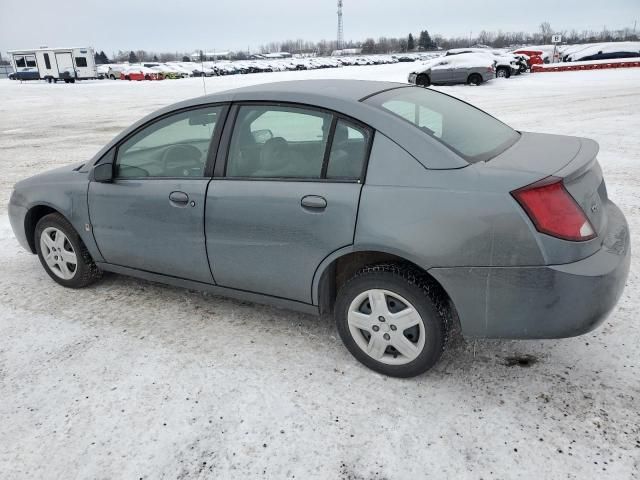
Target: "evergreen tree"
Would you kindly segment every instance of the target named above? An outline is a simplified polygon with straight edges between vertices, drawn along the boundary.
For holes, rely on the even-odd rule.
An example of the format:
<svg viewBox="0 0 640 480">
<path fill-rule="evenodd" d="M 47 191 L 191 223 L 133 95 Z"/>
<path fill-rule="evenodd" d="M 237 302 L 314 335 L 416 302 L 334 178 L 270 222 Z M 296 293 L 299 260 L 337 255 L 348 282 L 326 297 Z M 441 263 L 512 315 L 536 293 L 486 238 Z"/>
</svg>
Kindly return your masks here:
<svg viewBox="0 0 640 480">
<path fill-rule="evenodd" d="M 426 50 L 430 49 L 435 48 L 435 44 L 431 38 L 427 30 L 423 30 L 425 31 L 421 31 L 418 42 L 418 45 L 422 48 Z"/>
<path fill-rule="evenodd" d="M 185 62 L 189 62 L 190 60 L 190 58 L 189 57 L 185 55 L 185 56 L 182 57 L 182 61 Z"/>
<path fill-rule="evenodd" d="M 98 65 L 102 64 L 102 60 L 99 53 L 95 53 L 94 56 L 94 61 L 96 65 Z"/>
<path fill-rule="evenodd" d="M 129 63 L 138 63 L 138 58 L 134 52 L 132 51 L 131 50 L 128 59 Z"/>
<path fill-rule="evenodd" d="M 415 41 L 413 36 L 411 33 L 408 35 L 407 46 L 408 51 L 413 51 L 415 48 Z"/>
<path fill-rule="evenodd" d="M 158 57 L 155 55 L 154 54 L 153 61 L 157 62 L 158 61 Z"/>
</svg>

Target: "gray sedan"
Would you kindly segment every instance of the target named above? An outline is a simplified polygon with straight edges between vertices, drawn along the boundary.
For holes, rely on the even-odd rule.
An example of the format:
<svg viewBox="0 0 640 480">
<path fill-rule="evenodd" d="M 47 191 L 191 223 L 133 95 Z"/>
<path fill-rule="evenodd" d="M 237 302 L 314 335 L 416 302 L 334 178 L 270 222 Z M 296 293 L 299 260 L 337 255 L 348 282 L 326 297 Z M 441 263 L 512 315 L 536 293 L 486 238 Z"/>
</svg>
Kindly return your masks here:
<svg viewBox="0 0 640 480">
<path fill-rule="evenodd" d="M 107 271 L 316 314 L 333 313 L 339 333 L 349 351 L 366 366 L 387 375 L 406 377 L 423 373 L 437 362 L 452 333 L 459 331 L 465 336 L 520 339 L 559 338 L 583 334 L 597 327 L 614 307 L 624 287 L 630 263 L 629 231 L 623 214 L 609 198 L 597 159 L 598 145 L 584 138 L 518 132 L 475 107 L 438 92 L 397 83 L 325 80 L 266 84 L 197 98 L 164 108 L 125 130 L 87 162 L 47 172 L 18 183 L 10 199 L 9 215 L 16 237 L 27 250 L 37 255 L 50 277 L 64 287 L 77 288 L 91 284 Z"/>
<path fill-rule="evenodd" d="M 408 82 L 420 86 L 441 85 L 464 84 L 479 85 L 496 77 L 496 60 L 485 53 L 475 53 L 471 52 L 452 55 L 448 55 L 436 58 L 427 62 L 409 74 L 408 78 Z"/>
</svg>

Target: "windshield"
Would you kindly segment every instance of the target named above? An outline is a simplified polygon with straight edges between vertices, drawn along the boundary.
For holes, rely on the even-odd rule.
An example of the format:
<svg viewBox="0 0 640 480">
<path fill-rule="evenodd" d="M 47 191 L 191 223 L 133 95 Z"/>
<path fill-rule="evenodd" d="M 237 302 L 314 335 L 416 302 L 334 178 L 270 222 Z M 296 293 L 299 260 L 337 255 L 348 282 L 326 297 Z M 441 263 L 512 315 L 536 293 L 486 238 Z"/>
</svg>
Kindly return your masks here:
<svg viewBox="0 0 640 480">
<path fill-rule="evenodd" d="M 426 88 L 412 87 L 400 88 L 385 91 L 368 98 L 366 102 L 379 107 L 403 119 L 443 144 L 471 163 L 489 160 L 514 144 L 519 139 L 519 133 L 486 113 L 466 103 L 447 95 Z"/>
</svg>

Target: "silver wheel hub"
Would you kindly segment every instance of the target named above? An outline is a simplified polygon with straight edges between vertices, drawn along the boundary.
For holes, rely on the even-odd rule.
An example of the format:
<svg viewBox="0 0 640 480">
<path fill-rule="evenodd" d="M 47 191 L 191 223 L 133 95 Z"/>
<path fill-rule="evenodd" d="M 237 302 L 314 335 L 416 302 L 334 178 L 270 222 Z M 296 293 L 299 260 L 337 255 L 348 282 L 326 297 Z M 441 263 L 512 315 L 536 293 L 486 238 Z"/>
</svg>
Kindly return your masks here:
<svg viewBox="0 0 640 480">
<path fill-rule="evenodd" d="M 400 365 L 409 363 L 417 358 L 425 347 L 425 328 L 424 323 L 420 315 L 413 305 L 401 296 L 393 292 L 382 289 L 372 289 L 361 293 L 350 304 L 348 312 L 348 324 L 351 335 L 360 349 L 364 351 L 368 356 L 382 363 L 393 365 Z"/>
<path fill-rule="evenodd" d="M 60 230 L 54 227 L 48 227 L 42 233 L 40 239 L 40 249 L 45 262 L 51 271 L 58 277 L 64 280 L 70 280 L 75 276 L 77 269 L 77 257 L 72 245 L 66 235 Z"/>
</svg>

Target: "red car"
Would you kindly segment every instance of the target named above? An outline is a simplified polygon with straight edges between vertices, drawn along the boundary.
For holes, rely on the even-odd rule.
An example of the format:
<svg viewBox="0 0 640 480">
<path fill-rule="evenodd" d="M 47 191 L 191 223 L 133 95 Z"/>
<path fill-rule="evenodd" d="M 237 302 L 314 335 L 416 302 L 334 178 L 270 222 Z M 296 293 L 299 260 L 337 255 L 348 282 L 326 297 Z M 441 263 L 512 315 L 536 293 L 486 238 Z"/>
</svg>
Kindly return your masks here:
<svg viewBox="0 0 640 480">
<path fill-rule="evenodd" d="M 531 50 L 524 48 L 526 49 L 520 49 L 511 53 L 518 54 L 523 54 L 528 56 L 529 58 L 527 62 L 530 67 L 537 64 L 543 64 L 544 62 L 543 58 L 545 54 L 542 50 Z"/>
<path fill-rule="evenodd" d="M 164 78 L 162 74 L 160 73 L 144 67 L 138 68 L 130 68 L 126 69 L 120 73 L 120 80 L 133 80 L 137 81 L 148 80 L 163 80 Z"/>
</svg>

